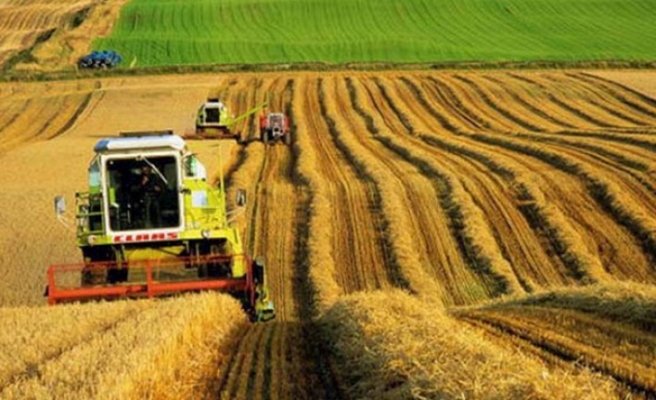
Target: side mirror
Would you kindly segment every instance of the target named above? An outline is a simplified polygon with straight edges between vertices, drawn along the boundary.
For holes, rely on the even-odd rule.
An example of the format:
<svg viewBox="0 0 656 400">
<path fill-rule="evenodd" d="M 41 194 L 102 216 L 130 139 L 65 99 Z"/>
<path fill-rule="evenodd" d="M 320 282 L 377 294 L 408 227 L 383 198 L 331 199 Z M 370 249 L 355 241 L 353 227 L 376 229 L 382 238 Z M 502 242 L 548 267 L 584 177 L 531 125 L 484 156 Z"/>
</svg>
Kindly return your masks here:
<svg viewBox="0 0 656 400">
<path fill-rule="evenodd" d="M 54 200 L 55 212 L 57 217 L 61 217 L 64 213 L 66 209 L 66 204 L 64 196 L 56 196 Z"/>
<path fill-rule="evenodd" d="M 237 206 L 241 207 L 245 206 L 247 202 L 246 195 L 246 190 L 244 189 L 238 189 L 237 192 L 235 201 L 236 201 Z"/>
</svg>

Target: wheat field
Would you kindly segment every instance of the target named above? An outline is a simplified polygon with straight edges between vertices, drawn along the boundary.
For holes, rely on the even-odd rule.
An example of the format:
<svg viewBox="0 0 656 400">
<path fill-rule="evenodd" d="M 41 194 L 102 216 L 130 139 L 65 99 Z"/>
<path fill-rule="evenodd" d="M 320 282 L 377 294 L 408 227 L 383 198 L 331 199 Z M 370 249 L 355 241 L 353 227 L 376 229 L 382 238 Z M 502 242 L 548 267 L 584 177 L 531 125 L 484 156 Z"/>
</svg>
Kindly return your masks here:
<svg viewBox="0 0 656 400">
<path fill-rule="evenodd" d="M 0 84 L 0 157 L 3 167 L 0 196 L 0 319 L 16 333 L 0 338 L 2 353 L 17 356 L 0 360 L 0 398 L 39 398 L 45 387 L 56 387 L 61 398 L 102 392 L 106 398 L 134 395 L 157 398 L 164 393 L 203 393 L 203 398 L 626 398 L 649 398 L 656 393 L 654 290 L 655 281 L 656 89 L 653 71 L 499 71 L 315 72 L 165 76 Z M 256 118 L 244 119 L 238 127 L 247 143 L 200 141 L 189 144 L 211 171 L 224 170 L 232 198 L 236 188 L 246 188 L 249 204 L 237 221 L 250 254 L 265 256 L 278 318 L 267 324 L 250 324 L 227 295 L 154 301 L 46 307 L 42 294 L 48 264 L 79 261 L 73 234 L 54 220 L 51 198 L 62 193 L 71 203 L 74 191 L 84 189 L 87 165 L 96 140 L 125 130 L 170 129 L 182 134 L 193 129 L 195 108 L 210 94 L 219 94 L 236 115 L 268 99 L 270 111 L 283 111 L 293 119 L 293 146 L 266 146 L 258 141 Z M 101 370 L 94 368 L 105 342 L 117 339 L 117 351 Z M 161 387 L 156 372 L 190 379 Z M 193 370 L 179 359 L 194 356 L 205 367 Z M 125 385 L 112 387 L 111 381 L 130 375 Z M 78 319 L 81 323 L 62 341 L 60 330 L 72 329 Z M 161 332 L 149 327 L 162 323 L 172 328 Z M 73 367 L 90 374 L 66 374 Z"/>
</svg>

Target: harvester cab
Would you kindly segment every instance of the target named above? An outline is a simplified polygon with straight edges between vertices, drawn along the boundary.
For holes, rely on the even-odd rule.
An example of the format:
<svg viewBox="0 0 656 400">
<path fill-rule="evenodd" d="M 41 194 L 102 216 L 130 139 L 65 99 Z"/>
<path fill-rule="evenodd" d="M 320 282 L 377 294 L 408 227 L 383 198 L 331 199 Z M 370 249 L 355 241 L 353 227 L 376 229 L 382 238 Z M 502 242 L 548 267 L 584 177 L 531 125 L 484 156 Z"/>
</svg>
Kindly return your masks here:
<svg viewBox="0 0 656 400">
<path fill-rule="evenodd" d="M 218 98 L 209 98 L 198 108 L 195 126 L 196 128 L 195 134 L 186 135 L 185 139 L 235 139 L 240 140 L 241 136 L 240 132 L 231 130 L 233 126 L 240 121 L 258 112 L 266 107 L 266 103 L 261 104 L 236 117 L 230 114 L 228 109 L 224 103 Z"/>
<path fill-rule="evenodd" d="M 131 297 L 150 297 L 187 291 L 210 290 L 225 291 L 240 299 L 253 319 L 260 321 L 273 318 L 275 314 L 266 283 L 265 267 L 262 260 L 254 261 L 245 253 L 238 230 L 231 225 L 226 208 L 225 190 L 222 184 L 215 188 L 208 182 L 205 169 L 196 156 L 189 151 L 182 137 L 162 132 L 137 132 L 122 137 L 102 139 L 94 146 L 95 154 L 89 166 L 89 189 L 75 195 L 77 245 L 82 251 L 83 262 L 78 264 L 49 266 L 47 292 L 50 304 L 66 301 L 102 298 Z M 62 218 L 66 203 L 56 199 L 55 205 L 58 218 Z M 245 204 L 245 194 L 239 190 L 236 204 Z"/>
<path fill-rule="evenodd" d="M 291 137 L 289 120 L 285 114 L 281 113 L 269 113 L 260 117 L 260 136 L 263 143 L 267 144 L 272 143 L 283 142 L 287 145 L 291 145 Z"/>
</svg>

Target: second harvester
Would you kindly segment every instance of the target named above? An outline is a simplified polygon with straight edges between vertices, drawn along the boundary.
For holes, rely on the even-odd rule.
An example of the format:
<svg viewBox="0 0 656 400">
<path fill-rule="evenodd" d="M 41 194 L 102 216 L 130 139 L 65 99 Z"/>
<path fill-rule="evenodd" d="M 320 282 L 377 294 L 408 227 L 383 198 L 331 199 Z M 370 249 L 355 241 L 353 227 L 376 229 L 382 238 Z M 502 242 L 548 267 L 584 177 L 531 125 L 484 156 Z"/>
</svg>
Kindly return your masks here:
<svg viewBox="0 0 656 400">
<path fill-rule="evenodd" d="M 236 117 L 231 115 L 226 105 L 219 98 L 210 98 L 200 106 L 197 113 L 195 127 L 196 129 L 195 134 L 186 135 L 185 138 L 190 139 L 236 139 L 241 142 L 241 133 L 234 130 L 234 125 L 238 122 L 267 107 L 266 103 L 261 104 Z"/>
</svg>

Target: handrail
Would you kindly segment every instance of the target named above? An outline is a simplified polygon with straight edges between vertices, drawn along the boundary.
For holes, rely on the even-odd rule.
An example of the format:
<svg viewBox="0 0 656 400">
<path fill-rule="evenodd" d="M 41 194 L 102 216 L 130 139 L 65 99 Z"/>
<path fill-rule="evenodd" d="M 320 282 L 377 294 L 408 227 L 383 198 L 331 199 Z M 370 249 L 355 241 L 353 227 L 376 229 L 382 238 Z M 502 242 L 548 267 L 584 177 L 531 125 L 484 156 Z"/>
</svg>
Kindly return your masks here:
<svg viewBox="0 0 656 400">
<path fill-rule="evenodd" d="M 77 230 L 78 237 L 86 234 L 102 234 L 106 231 L 105 227 L 104 208 L 104 199 L 101 193 L 77 192 L 75 195 L 76 208 Z M 90 224 L 90 217 L 100 217 L 100 229 L 92 230 Z M 96 196 L 98 200 L 99 210 L 97 211 L 91 211 L 91 198 Z"/>
</svg>

